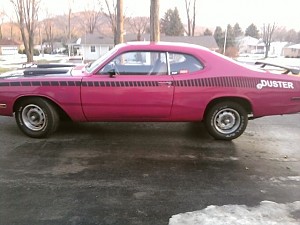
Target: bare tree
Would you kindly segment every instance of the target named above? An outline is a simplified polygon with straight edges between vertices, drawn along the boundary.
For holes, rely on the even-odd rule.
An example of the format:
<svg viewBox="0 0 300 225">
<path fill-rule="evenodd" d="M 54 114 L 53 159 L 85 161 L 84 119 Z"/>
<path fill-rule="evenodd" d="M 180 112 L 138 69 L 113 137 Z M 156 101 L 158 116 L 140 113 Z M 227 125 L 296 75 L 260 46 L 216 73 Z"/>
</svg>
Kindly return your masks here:
<svg viewBox="0 0 300 225">
<path fill-rule="evenodd" d="M 75 0 L 68 0 L 68 23 L 67 27 L 68 35 L 67 39 L 68 41 L 66 42 L 70 43 L 72 38 L 72 29 L 71 25 L 72 13 L 72 7 L 74 6 Z"/>
<path fill-rule="evenodd" d="M 56 28 L 53 30 L 57 32 L 54 35 L 57 39 L 59 35 L 59 37 L 63 42 L 67 44 L 71 42 L 72 37 L 76 35 L 74 34 L 76 30 L 77 29 L 81 31 L 82 29 L 82 28 L 81 24 L 77 23 L 76 26 L 73 26 L 73 20 L 75 20 L 73 16 L 73 13 L 71 13 L 72 15 L 70 18 L 70 22 L 69 20 L 69 16 L 68 12 L 64 15 L 59 15 L 52 18 L 53 20 L 53 28 Z M 76 21 L 80 21 L 79 19 Z"/>
<path fill-rule="evenodd" d="M 195 28 L 196 14 L 196 1 L 198 0 L 193 0 L 193 13 L 191 16 L 191 6 L 192 0 L 185 0 L 186 12 L 187 16 L 188 28 L 186 32 L 188 36 L 194 36 L 195 32 Z"/>
<path fill-rule="evenodd" d="M 106 15 L 109 19 L 110 24 L 112 32 L 114 36 L 114 41 L 115 45 L 117 42 L 116 38 L 117 28 L 117 6 L 115 0 L 105 0 L 106 8 L 107 12 Z M 112 4 L 112 5 L 109 3 L 110 1 Z"/>
<path fill-rule="evenodd" d="M 269 52 L 272 39 L 273 34 L 276 28 L 276 27 L 275 23 L 271 24 L 264 24 L 262 30 L 262 39 L 265 45 L 266 49 L 265 54 L 265 58 L 269 57 L 268 56 L 268 52 Z"/>
<path fill-rule="evenodd" d="M 100 18 L 101 16 L 101 12 L 93 11 L 85 11 L 84 14 L 85 14 L 85 18 L 87 19 L 85 26 L 86 26 L 86 29 L 88 33 L 93 34 Z"/>
<path fill-rule="evenodd" d="M 150 13 L 150 41 L 155 42 L 160 41 L 160 25 L 159 12 L 160 4 L 159 0 L 151 0 Z"/>
<path fill-rule="evenodd" d="M 287 30 L 286 27 L 277 27 L 275 31 L 274 32 L 273 37 L 273 41 L 277 41 L 286 42 L 295 43 L 299 42 L 298 32 L 293 29 L 291 29 Z"/>
<path fill-rule="evenodd" d="M 4 19 L 6 16 L 6 14 L 4 10 L 0 11 L 0 21 L 1 19 L 0 23 L 1 21 L 0 26 L 0 39 L 2 39 L 3 38 L 2 27 L 4 20 Z"/>
<path fill-rule="evenodd" d="M 137 34 L 137 40 L 140 41 L 141 41 L 141 37 L 146 31 L 149 26 L 149 17 L 131 17 L 133 18 L 129 18 L 129 22 L 132 32 Z"/>
<path fill-rule="evenodd" d="M 46 36 L 46 41 L 49 46 L 50 44 L 50 49 L 52 53 L 54 49 L 53 49 L 54 33 L 53 35 L 54 22 L 52 18 L 47 18 L 49 19 L 44 20 L 44 28 Z"/>
<path fill-rule="evenodd" d="M 94 1 L 89 1 L 86 5 L 85 9 L 83 13 L 83 24 L 85 32 L 87 32 L 91 34 L 93 34 L 95 30 L 102 15 L 103 7 L 102 9 L 101 2 L 98 0 L 92 0 Z M 90 3 L 92 4 L 89 4 Z"/>
<path fill-rule="evenodd" d="M 18 21 L 24 46 L 25 47 L 25 51 L 27 58 L 27 62 L 31 62 L 33 61 L 34 49 L 34 43 L 35 31 L 37 27 L 38 14 L 40 2 L 40 0 L 10 0 L 10 1 L 14 7 Z"/>
<path fill-rule="evenodd" d="M 21 42 L 22 40 L 21 34 L 18 23 L 14 22 L 11 18 L 10 21 L 8 23 L 9 28 L 6 34 L 6 36 L 7 36 L 12 40 L 16 40 Z"/>
</svg>

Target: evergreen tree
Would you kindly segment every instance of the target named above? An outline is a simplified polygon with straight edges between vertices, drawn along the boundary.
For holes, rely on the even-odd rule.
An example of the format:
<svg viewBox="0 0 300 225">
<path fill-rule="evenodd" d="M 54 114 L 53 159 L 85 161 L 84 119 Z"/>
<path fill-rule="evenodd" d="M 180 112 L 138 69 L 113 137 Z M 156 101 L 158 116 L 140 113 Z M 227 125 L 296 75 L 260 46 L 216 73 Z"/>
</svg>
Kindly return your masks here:
<svg viewBox="0 0 300 225">
<path fill-rule="evenodd" d="M 236 23 L 233 28 L 234 37 L 236 38 L 243 35 L 243 32 L 241 28 L 238 23 Z"/>
<path fill-rule="evenodd" d="M 163 19 L 161 19 L 161 29 L 162 33 L 164 33 L 169 36 L 180 36 L 184 34 L 184 27 L 181 21 L 177 7 L 176 6 L 174 10 L 170 9 L 166 12 Z"/>
<path fill-rule="evenodd" d="M 212 36 L 212 31 L 210 31 L 207 27 L 206 30 L 205 30 L 203 35 L 206 36 Z"/>
<path fill-rule="evenodd" d="M 214 32 L 214 37 L 217 43 L 219 48 L 222 49 L 223 49 L 224 43 L 224 32 L 223 32 L 221 27 L 219 26 L 217 26 Z"/>
<path fill-rule="evenodd" d="M 226 40 L 226 49 L 227 47 L 231 47 L 235 46 L 235 39 L 234 30 L 230 24 L 228 24 L 227 27 L 227 32 L 226 30 L 227 35 Z"/>
<path fill-rule="evenodd" d="M 255 38 L 259 38 L 260 37 L 259 32 L 259 31 L 256 26 L 252 23 L 246 30 L 245 32 L 245 36 L 250 36 Z"/>
</svg>

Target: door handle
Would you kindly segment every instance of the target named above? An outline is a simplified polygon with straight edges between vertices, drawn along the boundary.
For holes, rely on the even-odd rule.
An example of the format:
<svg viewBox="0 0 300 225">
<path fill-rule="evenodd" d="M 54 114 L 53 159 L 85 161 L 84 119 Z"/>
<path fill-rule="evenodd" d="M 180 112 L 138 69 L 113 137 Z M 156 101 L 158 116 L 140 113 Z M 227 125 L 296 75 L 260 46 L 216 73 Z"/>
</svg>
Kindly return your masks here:
<svg viewBox="0 0 300 225">
<path fill-rule="evenodd" d="M 162 81 L 157 83 L 159 84 L 157 85 L 162 86 L 166 86 L 170 87 L 173 83 L 172 81 Z"/>
</svg>

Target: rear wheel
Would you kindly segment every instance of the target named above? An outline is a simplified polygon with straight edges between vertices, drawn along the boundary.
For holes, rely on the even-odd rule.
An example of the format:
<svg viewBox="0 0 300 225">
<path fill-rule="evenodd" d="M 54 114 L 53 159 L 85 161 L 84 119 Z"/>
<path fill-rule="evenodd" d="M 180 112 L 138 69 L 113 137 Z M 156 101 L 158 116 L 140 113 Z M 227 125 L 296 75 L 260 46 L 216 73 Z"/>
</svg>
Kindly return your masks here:
<svg viewBox="0 0 300 225">
<path fill-rule="evenodd" d="M 42 138 L 47 136 L 54 132 L 57 128 L 59 123 L 59 116 L 57 111 L 53 105 L 46 100 L 41 98 L 28 98 L 19 103 L 16 109 L 15 114 L 15 118 L 18 126 L 22 132 L 31 137 L 36 138 Z"/>
<path fill-rule="evenodd" d="M 215 104 L 209 108 L 206 114 L 205 120 L 205 124 L 207 129 L 211 136 L 212 136 L 216 139 L 225 140 L 230 140 L 234 139 L 238 137 L 243 133 L 247 126 L 248 122 L 248 115 L 245 109 L 239 104 L 234 102 L 227 101 L 225 102 L 220 102 Z"/>
</svg>

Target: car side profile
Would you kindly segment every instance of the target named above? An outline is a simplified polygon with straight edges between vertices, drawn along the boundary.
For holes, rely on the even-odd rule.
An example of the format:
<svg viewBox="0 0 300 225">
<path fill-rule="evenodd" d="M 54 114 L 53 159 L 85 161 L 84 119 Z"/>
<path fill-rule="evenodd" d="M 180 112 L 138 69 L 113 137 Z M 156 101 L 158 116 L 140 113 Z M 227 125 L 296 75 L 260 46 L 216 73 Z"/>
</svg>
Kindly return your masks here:
<svg viewBox="0 0 300 225">
<path fill-rule="evenodd" d="M 69 73 L 57 74 L 52 73 L 30 76 L 17 76 L 0 78 L 0 116 L 15 116 L 16 122 L 22 132 L 31 137 L 38 138 L 46 137 L 56 130 L 62 117 L 67 115 L 72 121 L 85 122 L 123 121 L 176 122 L 203 122 L 211 136 L 216 139 L 231 140 L 240 136 L 246 128 L 249 120 L 265 116 L 288 114 L 300 112 L 300 82 L 299 77 L 287 74 L 296 71 L 285 68 L 284 74 L 277 74 L 255 68 L 246 67 L 226 57 L 202 47 L 189 44 L 160 42 L 156 43 L 146 42 L 132 42 L 118 45 L 93 63 L 88 65 L 79 73 L 72 73 L 72 68 Z"/>
</svg>

